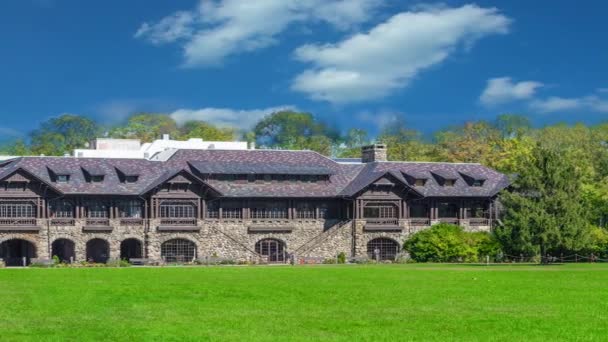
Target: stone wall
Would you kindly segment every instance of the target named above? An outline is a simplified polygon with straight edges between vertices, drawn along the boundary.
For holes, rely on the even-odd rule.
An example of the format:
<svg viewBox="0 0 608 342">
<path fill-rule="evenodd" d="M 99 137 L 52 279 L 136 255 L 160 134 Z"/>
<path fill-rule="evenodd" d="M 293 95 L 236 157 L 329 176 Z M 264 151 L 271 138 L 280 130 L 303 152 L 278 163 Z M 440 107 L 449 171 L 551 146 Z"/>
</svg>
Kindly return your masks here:
<svg viewBox="0 0 608 342">
<path fill-rule="evenodd" d="M 261 258 L 255 251 L 256 242 L 266 238 L 272 238 L 283 242 L 287 253 L 302 257 L 333 258 L 342 251 L 349 256 L 367 256 L 367 243 L 376 238 L 391 238 L 401 246 L 406 239 L 417 231 L 428 228 L 427 226 L 410 226 L 408 220 L 399 220 L 400 230 L 371 231 L 365 229 L 366 220 L 317 220 L 313 219 L 297 220 L 242 220 L 234 219 L 212 220 L 199 220 L 196 231 L 159 231 L 160 221 L 153 219 L 143 225 L 120 225 L 119 220 L 110 220 L 112 230 L 84 231 L 84 220 L 75 220 L 75 225 L 58 226 L 50 225 L 48 220 L 38 220 L 40 232 L 20 232 L 0 231 L 0 242 L 11 239 L 23 239 L 31 242 L 36 247 L 37 257 L 45 259 L 51 257 L 51 244 L 57 239 L 68 239 L 74 242 L 76 261 L 86 260 L 86 241 L 97 238 L 105 240 L 110 244 L 110 259 L 119 258 L 121 242 L 131 238 L 139 240 L 143 247 L 142 255 L 150 259 L 161 260 L 161 245 L 166 241 L 177 238 L 191 240 L 197 247 L 197 258 L 213 256 L 240 261 L 257 261 Z M 489 231 L 490 226 L 474 226 L 464 225 L 465 229 L 471 231 Z M 263 227 L 263 231 L 249 229 Z"/>
</svg>

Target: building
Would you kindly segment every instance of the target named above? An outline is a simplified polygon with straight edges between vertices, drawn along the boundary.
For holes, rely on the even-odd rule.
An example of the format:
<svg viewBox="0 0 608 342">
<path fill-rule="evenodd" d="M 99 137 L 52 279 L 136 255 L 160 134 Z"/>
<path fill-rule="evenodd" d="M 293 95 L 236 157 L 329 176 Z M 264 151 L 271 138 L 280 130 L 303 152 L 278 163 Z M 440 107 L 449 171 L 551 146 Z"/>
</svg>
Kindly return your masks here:
<svg viewBox="0 0 608 342">
<path fill-rule="evenodd" d="M 495 197 L 510 183 L 505 175 L 478 164 L 387 162 L 385 145 L 363 147 L 361 163 L 340 163 L 310 151 L 260 150 L 177 150 L 164 160 L 52 157 L 22 157 L 0 163 L 0 256 L 9 265 L 18 265 L 35 257 L 44 259 L 56 255 L 63 260 L 91 260 L 99 262 L 117 258 L 144 258 L 171 262 L 190 261 L 211 256 L 240 260 L 284 262 L 292 255 L 297 261 L 304 257 L 331 258 L 340 252 L 353 257 L 366 256 L 392 259 L 400 250 L 402 243 L 408 236 L 437 222 L 447 222 L 459 224 L 470 230 L 490 230 L 496 215 Z"/>
<path fill-rule="evenodd" d="M 204 141 L 203 139 L 193 138 L 183 141 L 170 139 L 170 135 L 166 134 L 161 138 L 151 143 L 144 143 L 143 145 L 139 139 L 127 139 L 97 138 L 92 141 L 89 149 L 74 149 L 73 156 L 80 158 L 113 158 L 136 159 L 152 159 L 158 154 L 167 150 L 187 149 L 198 150 L 212 149 L 231 150 L 244 150 L 248 148 L 247 142 L 235 141 L 230 142 L 222 141 Z"/>
</svg>

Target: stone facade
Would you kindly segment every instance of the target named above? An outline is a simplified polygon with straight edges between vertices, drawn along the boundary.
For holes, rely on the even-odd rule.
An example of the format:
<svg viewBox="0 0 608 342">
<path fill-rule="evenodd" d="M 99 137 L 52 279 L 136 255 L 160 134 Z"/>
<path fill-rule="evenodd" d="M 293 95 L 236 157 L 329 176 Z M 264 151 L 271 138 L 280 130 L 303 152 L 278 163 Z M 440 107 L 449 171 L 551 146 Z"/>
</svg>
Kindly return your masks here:
<svg viewBox="0 0 608 342">
<path fill-rule="evenodd" d="M 141 256 L 151 260 L 162 260 L 161 247 L 164 242 L 174 239 L 183 239 L 193 242 L 196 246 L 196 258 L 201 259 L 212 256 L 237 261 L 264 262 L 264 257 L 255 251 L 256 243 L 263 239 L 273 239 L 282 242 L 287 255 L 293 255 L 297 258 L 316 258 L 320 260 L 331 258 L 342 252 L 349 257 L 359 257 L 368 256 L 368 243 L 375 238 L 387 238 L 395 241 L 400 247 L 406 239 L 417 231 L 428 228 L 428 226 L 412 226 L 408 220 L 399 220 L 399 226 L 372 230 L 366 229 L 366 220 L 328 220 L 314 219 L 292 220 L 266 220 L 214 219 L 199 220 L 196 228 L 190 227 L 183 230 L 164 231 L 159 229 L 161 223 L 159 219 L 143 220 L 144 225 L 121 225 L 118 220 L 110 220 L 111 229 L 97 230 L 85 227 L 84 220 L 75 220 L 74 225 L 64 226 L 50 225 L 51 220 L 39 219 L 38 223 L 41 229 L 37 232 L 0 232 L 0 243 L 12 239 L 20 239 L 30 242 L 35 248 L 37 258 L 47 259 L 53 256 L 52 243 L 58 239 L 67 239 L 74 243 L 74 261 L 82 261 L 87 259 L 87 242 L 93 239 L 101 239 L 109 243 L 109 259 L 121 258 L 121 243 L 128 239 L 135 239 L 141 243 Z M 468 226 L 466 222 L 461 222 L 467 231 L 489 231 L 490 226 Z M 255 227 L 264 227 L 256 231 Z"/>
</svg>

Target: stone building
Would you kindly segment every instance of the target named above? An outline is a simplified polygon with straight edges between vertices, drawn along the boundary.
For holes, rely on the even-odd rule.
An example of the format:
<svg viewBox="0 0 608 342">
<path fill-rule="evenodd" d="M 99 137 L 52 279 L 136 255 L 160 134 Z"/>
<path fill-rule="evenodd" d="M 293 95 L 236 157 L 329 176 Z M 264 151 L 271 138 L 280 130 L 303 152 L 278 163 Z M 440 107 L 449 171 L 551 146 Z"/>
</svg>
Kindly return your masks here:
<svg viewBox="0 0 608 342">
<path fill-rule="evenodd" d="M 259 150 L 177 150 L 165 160 L 80 158 L 64 157 L 21 157 L 0 163 L 0 257 L 9 265 L 29 263 L 32 258 L 49 258 L 55 255 L 64 260 L 104 262 L 116 258 L 142 258 L 172 262 L 186 262 L 211 256 L 240 260 L 284 262 L 291 256 L 297 259 L 307 257 L 330 258 L 343 251 L 348 256 L 366 256 L 393 259 L 408 236 L 437 222 L 457 223 L 471 230 L 490 230 L 496 215 L 495 202 L 496 194 L 510 184 L 504 175 L 478 164 L 386 162 L 386 146 L 378 144 L 363 148 L 361 162 L 340 163 L 311 151 Z"/>
</svg>

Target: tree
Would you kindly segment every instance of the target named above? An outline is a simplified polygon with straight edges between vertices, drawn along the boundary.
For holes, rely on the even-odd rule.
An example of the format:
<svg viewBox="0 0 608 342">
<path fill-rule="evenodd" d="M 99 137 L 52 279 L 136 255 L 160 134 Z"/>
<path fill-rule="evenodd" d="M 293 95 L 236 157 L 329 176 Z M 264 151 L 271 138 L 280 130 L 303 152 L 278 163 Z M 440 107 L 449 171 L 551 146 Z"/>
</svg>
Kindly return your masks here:
<svg viewBox="0 0 608 342">
<path fill-rule="evenodd" d="M 531 124 L 530 120 L 526 117 L 521 115 L 513 114 L 502 114 L 497 117 L 495 125 L 500 132 L 503 138 L 513 138 L 520 137 L 527 133 L 531 130 Z"/>
<path fill-rule="evenodd" d="M 449 129 L 438 132 L 435 136 L 440 153 L 440 158 L 442 161 L 455 162 L 470 162 L 486 164 L 492 164 L 496 154 L 496 146 L 500 139 L 500 135 L 497 129 L 487 122 L 483 121 L 465 123 L 463 126 L 456 126 Z"/>
<path fill-rule="evenodd" d="M 159 138 L 164 134 L 169 134 L 173 136 L 179 136 L 179 131 L 176 122 L 169 115 L 153 113 L 141 113 L 133 115 L 129 118 L 124 126 L 118 126 L 114 128 L 109 132 L 109 136 L 113 138 L 118 138 L 139 139 L 144 142 L 150 142 Z"/>
<path fill-rule="evenodd" d="M 236 130 L 234 128 L 224 127 L 217 127 L 202 121 L 187 121 L 180 129 L 180 138 L 184 139 L 195 138 L 200 138 L 205 140 L 214 141 L 231 141 L 235 138 L 236 134 Z"/>
<path fill-rule="evenodd" d="M 31 152 L 35 154 L 54 155 L 62 155 L 66 153 L 70 153 L 73 149 L 85 147 L 88 142 L 99 134 L 100 130 L 97 124 L 92 120 L 88 118 L 76 115 L 69 114 L 65 114 L 58 117 L 49 119 L 41 124 L 40 128 L 34 131 L 30 134 L 31 140 Z"/>
<path fill-rule="evenodd" d="M 436 161 L 438 158 L 436 146 L 427 142 L 423 141 L 421 132 L 408 128 L 404 120 L 400 119 L 395 119 L 385 125 L 382 129 L 378 137 L 378 141 L 387 144 L 387 149 L 388 159 L 398 161 Z"/>
<path fill-rule="evenodd" d="M 31 151 L 28 145 L 24 141 L 23 139 L 18 139 L 5 145 L 0 148 L 0 153 L 11 156 L 24 156 L 31 155 Z"/>
<path fill-rule="evenodd" d="M 286 149 L 308 149 L 316 151 L 323 154 L 328 154 L 331 150 L 332 144 L 336 142 L 339 138 L 338 132 L 325 124 L 316 120 L 310 113 L 306 113 L 290 111 L 281 111 L 270 114 L 257 123 L 253 131 L 255 134 L 258 144 L 262 146 L 280 147 Z"/>
<path fill-rule="evenodd" d="M 532 150 L 532 156 L 521 169 L 522 170 L 512 187 L 512 191 L 503 191 L 500 198 L 505 209 L 502 224 L 496 228 L 495 233 L 501 243 L 507 252 L 512 255 L 523 254 L 527 256 L 568 251 L 577 251 L 585 248 L 588 242 L 590 224 L 587 219 L 587 210 L 583 204 L 580 177 L 581 172 L 576 166 L 576 161 L 568 150 L 556 150 L 544 147 L 539 144 Z"/>
</svg>

